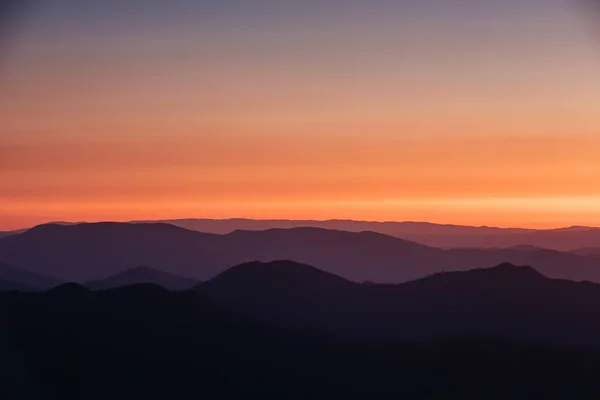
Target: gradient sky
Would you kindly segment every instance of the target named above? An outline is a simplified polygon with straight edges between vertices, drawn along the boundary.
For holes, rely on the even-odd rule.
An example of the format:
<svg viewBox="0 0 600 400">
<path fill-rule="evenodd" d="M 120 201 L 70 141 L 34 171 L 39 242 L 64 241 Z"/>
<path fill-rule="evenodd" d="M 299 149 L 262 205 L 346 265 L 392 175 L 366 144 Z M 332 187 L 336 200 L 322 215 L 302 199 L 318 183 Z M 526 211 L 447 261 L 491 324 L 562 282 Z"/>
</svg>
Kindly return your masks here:
<svg viewBox="0 0 600 400">
<path fill-rule="evenodd" d="M 547 227 L 581 224 L 600 225 L 600 34 L 589 10 L 575 0 L 369 0 L 295 0 L 138 1 L 33 0 L 3 32 L 0 69 L 0 229 L 12 229 L 52 220 L 119 220 L 192 217 L 309 218 L 313 219 L 424 220 L 447 223 L 508 226 Z"/>
</svg>

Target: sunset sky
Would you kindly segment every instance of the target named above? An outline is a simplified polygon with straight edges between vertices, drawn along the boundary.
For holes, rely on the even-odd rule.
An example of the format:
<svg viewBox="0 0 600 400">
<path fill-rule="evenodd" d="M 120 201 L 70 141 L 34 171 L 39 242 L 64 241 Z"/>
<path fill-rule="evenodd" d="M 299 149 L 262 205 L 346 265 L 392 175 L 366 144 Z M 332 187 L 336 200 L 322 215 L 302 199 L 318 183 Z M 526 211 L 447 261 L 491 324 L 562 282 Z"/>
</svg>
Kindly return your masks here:
<svg viewBox="0 0 600 400">
<path fill-rule="evenodd" d="M 153 219 L 191 217 L 225 218 L 234 217 L 311 219 L 412 220 L 462 224 L 535 227 L 600 225 L 600 30 L 589 10 L 574 0 L 329 0 L 210 0 L 191 1 L 45 0 L 21 9 L 0 43 L 0 225 L 0 231 L 55 220 L 79 221 Z"/>
</svg>

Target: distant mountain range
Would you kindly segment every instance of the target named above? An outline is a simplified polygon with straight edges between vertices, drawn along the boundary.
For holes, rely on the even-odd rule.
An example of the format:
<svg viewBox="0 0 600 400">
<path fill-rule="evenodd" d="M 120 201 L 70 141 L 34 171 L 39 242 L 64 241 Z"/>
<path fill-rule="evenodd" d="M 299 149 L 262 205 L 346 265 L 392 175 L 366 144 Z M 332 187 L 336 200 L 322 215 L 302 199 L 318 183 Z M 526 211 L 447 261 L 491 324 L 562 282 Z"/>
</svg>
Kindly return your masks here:
<svg viewBox="0 0 600 400">
<path fill-rule="evenodd" d="M 355 232 L 370 231 L 384 234 L 439 248 L 459 248 L 466 247 L 489 248 L 505 248 L 522 245 L 529 245 L 542 248 L 566 251 L 573 249 L 585 247 L 600 247 L 600 228 L 577 226 L 565 228 L 542 230 L 515 228 L 503 228 L 480 226 L 447 225 L 422 222 L 375 222 L 344 220 L 328 220 L 324 221 L 302 220 L 268 220 L 234 219 L 219 220 L 209 219 L 178 219 L 174 220 L 151 221 L 168 223 L 188 229 L 209 233 L 226 234 L 238 230 L 253 230 L 286 229 L 308 227 Z"/>
<path fill-rule="evenodd" d="M 316 228 L 354 232 L 371 231 L 439 248 L 509 248 L 517 246 L 532 246 L 540 248 L 563 251 L 572 251 L 584 248 L 600 248 L 600 228 L 581 226 L 553 229 L 540 229 L 504 228 L 481 226 L 448 225 L 423 222 L 377 222 L 346 220 L 258 220 L 237 218 L 239 219 L 181 219 L 150 221 L 132 221 L 132 223 L 165 223 L 200 232 L 219 234 L 228 234 L 238 230 L 258 230 L 304 228 Z M 25 230 L 10 232 L 0 232 L 0 237 L 21 233 Z M 49 224 L 67 225 L 82 224 L 70 222 L 54 222 Z"/>
<path fill-rule="evenodd" d="M 96 223 L 71 225 L 41 225 L 25 232 L 0 239 L 0 260 L 36 274 L 51 276 L 61 281 L 90 282 L 123 272 L 135 265 L 147 265 L 170 274 L 188 277 L 195 280 L 205 281 L 235 265 L 252 261 L 294 260 L 353 281 L 370 281 L 382 283 L 398 283 L 413 280 L 444 271 L 461 271 L 509 262 L 518 265 L 529 265 L 548 277 L 582 281 L 600 282 L 600 259 L 594 257 L 525 246 L 502 249 L 471 248 L 444 250 L 373 232 L 352 232 L 310 228 L 274 229 L 263 231 L 237 231 L 224 235 L 197 232 L 162 223 Z"/>
</svg>

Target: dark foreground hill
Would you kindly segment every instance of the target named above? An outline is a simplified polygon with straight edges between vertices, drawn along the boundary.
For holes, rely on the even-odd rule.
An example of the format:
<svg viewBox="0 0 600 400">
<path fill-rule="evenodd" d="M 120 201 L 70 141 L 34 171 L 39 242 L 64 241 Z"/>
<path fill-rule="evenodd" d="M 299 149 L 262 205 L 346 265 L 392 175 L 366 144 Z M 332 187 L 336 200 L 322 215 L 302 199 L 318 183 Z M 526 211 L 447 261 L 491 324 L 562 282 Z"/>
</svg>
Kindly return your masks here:
<svg viewBox="0 0 600 400">
<path fill-rule="evenodd" d="M 549 277 L 600 282 L 600 258 L 542 249 L 529 246 L 504 249 L 465 249 L 443 250 L 373 232 L 349 232 L 311 228 L 275 229 L 264 231 L 238 231 L 225 235 L 208 234 L 188 230 L 165 224 L 139 224 L 99 223 L 72 225 L 42 225 L 24 233 L 0 239 L 0 259 L 39 274 L 50 275 L 64 281 L 89 282 L 120 273 L 135 265 L 148 265 L 171 274 L 206 281 L 234 265 L 257 260 L 264 262 L 285 259 L 312 265 L 324 271 L 358 282 L 400 283 L 424 277 L 437 272 L 467 270 L 508 262 L 519 265 L 529 265 Z"/>
<path fill-rule="evenodd" d="M 212 280 L 197 287 L 195 291 L 208 295 L 249 317 L 306 332 L 319 331 L 336 337 L 365 338 L 373 340 L 433 340 L 451 337 L 491 336 L 519 340 L 528 340 L 559 344 L 600 346 L 600 285 L 548 279 L 532 268 L 504 264 L 488 269 L 478 269 L 465 272 L 440 273 L 420 280 L 396 285 L 357 284 L 294 262 L 283 261 L 265 264 L 256 263 L 235 267 Z"/>
<path fill-rule="evenodd" d="M 45 293 L 0 293 L 0 376 L 5 377 L 1 389 L 2 399 L 24 399 L 237 398 L 253 394 L 268 398 L 341 398 L 361 395 L 421 399 L 441 398 L 486 399 L 524 398 L 577 399 L 597 398 L 600 393 L 597 351 L 547 345 L 489 335 L 486 330 L 468 335 L 416 341 L 388 340 L 339 340 L 313 327 L 309 330 L 290 330 L 276 324 L 250 321 L 251 315 L 232 310 L 222 302 L 197 291 L 171 292 L 154 285 L 138 285 L 105 291 L 95 292 L 74 284 L 66 284 Z M 355 284 L 301 265 L 286 263 L 265 265 L 255 264 L 240 267 L 214 281 L 214 290 L 235 285 L 244 290 L 240 279 L 249 282 L 244 295 L 281 284 L 284 290 L 272 289 L 265 297 L 274 296 L 290 314 L 296 313 L 312 293 L 324 304 L 338 296 L 357 296 L 353 290 L 382 290 L 378 302 L 399 288 Z M 531 270 L 504 266 L 490 271 L 433 277 L 406 285 L 406 292 L 423 292 L 425 297 L 434 296 L 427 288 L 451 287 L 456 291 L 479 284 L 481 293 L 506 284 L 503 279 L 523 278 L 514 285 L 531 288 L 544 279 Z M 428 320 L 440 321 L 441 315 L 427 314 L 432 310 L 413 310 L 422 319 L 421 328 L 426 330 Z M 296 285 L 279 268 L 284 268 L 301 281 Z M 484 327 L 486 322 L 475 318 L 473 325 Z M 566 292 L 563 298 L 569 300 L 573 294 Z M 431 306 L 448 299 L 443 296 Z M 415 321 L 410 321 L 401 322 L 407 327 Z M 490 316 L 499 310 L 489 309 Z"/>
</svg>

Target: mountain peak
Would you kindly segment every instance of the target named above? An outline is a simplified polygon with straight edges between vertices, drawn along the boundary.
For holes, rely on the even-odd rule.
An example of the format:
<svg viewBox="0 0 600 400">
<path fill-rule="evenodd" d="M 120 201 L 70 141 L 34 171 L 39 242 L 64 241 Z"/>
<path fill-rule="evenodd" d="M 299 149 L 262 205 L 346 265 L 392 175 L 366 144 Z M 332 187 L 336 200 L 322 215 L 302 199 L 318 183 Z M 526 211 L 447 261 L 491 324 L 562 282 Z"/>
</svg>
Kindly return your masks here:
<svg viewBox="0 0 600 400">
<path fill-rule="evenodd" d="M 493 267 L 486 270 L 490 273 L 505 274 L 515 274 L 535 276 L 540 277 L 545 277 L 535 269 L 529 266 L 519 266 L 509 263 L 503 263 Z"/>
<path fill-rule="evenodd" d="M 65 283 L 58 286 L 46 292 L 47 294 L 55 296 L 68 297 L 73 297 L 82 295 L 91 292 L 84 286 L 76 283 L 68 282 L 70 283 Z"/>
<path fill-rule="evenodd" d="M 267 274 L 274 275 L 280 278 L 288 279 L 309 278 L 326 278 L 349 282 L 342 278 L 336 275 L 325 272 L 312 266 L 289 260 L 277 260 L 279 261 L 266 262 L 254 261 L 235 266 L 220 274 L 219 277 L 246 276 L 260 274 Z"/>
<path fill-rule="evenodd" d="M 238 286 L 246 288 L 252 287 L 257 290 L 304 290 L 313 292 L 320 291 L 326 291 L 330 288 L 342 287 L 355 285 L 356 284 L 336 275 L 323 271 L 311 266 L 287 260 L 282 260 L 265 263 L 261 262 L 251 262 L 232 267 L 204 285 L 211 286 L 228 286 L 233 290 Z"/>
</svg>

